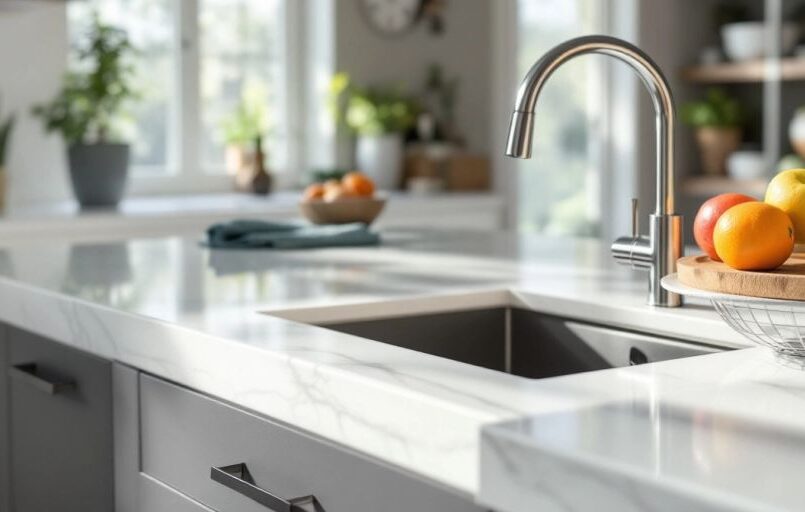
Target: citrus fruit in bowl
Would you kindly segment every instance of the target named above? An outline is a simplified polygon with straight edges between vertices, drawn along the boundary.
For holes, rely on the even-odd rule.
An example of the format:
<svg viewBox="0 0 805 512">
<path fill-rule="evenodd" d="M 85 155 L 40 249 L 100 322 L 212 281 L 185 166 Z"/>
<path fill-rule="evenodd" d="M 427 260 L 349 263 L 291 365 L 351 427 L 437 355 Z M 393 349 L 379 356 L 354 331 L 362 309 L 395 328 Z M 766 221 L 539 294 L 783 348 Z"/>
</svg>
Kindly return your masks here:
<svg viewBox="0 0 805 512">
<path fill-rule="evenodd" d="M 315 183 L 307 187 L 304 192 L 300 207 L 302 214 L 310 221 L 316 224 L 340 224 L 356 222 L 371 224 L 381 213 L 386 203 L 386 198 L 375 193 L 375 185 L 373 181 L 362 173 L 354 171 L 344 175 L 340 180 L 330 179 L 323 183 Z"/>
<path fill-rule="evenodd" d="M 341 180 L 341 187 L 347 191 L 351 195 L 359 197 L 373 197 L 375 190 L 375 184 L 371 179 L 359 172 L 349 172 Z"/>
<path fill-rule="evenodd" d="M 731 268 L 742 270 L 772 270 L 783 264 L 792 254 L 794 247 L 794 226 L 788 214 L 779 208 L 763 202 L 754 201 L 741 203 L 731 207 L 720 216 L 713 230 L 713 240 L 715 249 L 720 259 Z"/>
<path fill-rule="evenodd" d="M 734 193 L 726 193 L 711 198 L 704 202 L 698 211 L 693 224 L 694 239 L 701 250 L 707 254 L 713 261 L 721 261 L 715 249 L 713 241 L 713 231 L 718 220 L 728 209 L 735 205 L 756 200 L 750 196 Z"/>
</svg>

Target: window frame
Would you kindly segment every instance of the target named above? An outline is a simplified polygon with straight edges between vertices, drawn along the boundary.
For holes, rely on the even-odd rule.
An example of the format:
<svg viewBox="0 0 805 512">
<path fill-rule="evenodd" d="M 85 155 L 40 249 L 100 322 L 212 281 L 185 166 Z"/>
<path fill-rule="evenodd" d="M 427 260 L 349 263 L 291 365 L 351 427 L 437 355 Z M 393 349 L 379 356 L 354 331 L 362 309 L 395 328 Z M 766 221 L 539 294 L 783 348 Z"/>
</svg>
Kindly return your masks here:
<svg viewBox="0 0 805 512">
<path fill-rule="evenodd" d="M 201 0 L 181 0 L 173 3 L 174 43 L 174 59 L 173 94 L 176 100 L 170 103 L 167 132 L 168 136 L 166 162 L 164 167 L 149 166 L 148 169 L 161 171 L 141 173 L 143 166 L 131 166 L 128 190 L 130 195 L 149 195 L 187 193 L 219 193 L 233 190 L 232 177 L 224 172 L 210 172 L 211 168 L 200 161 L 199 147 L 200 135 L 200 84 L 201 76 L 199 14 Z M 281 7 L 283 32 L 280 37 L 283 46 L 280 53 L 284 58 L 282 64 L 282 111 L 278 113 L 278 125 L 283 127 L 287 145 L 287 164 L 275 176 L 275 187 L 281 189 L 292 187 L 303 181 L 299 170 L 306 168 L 305 134 L 306 130 L 305 115 L 306 108 L 311 101 L 321 101 L 306 97 L 306 90 L 296 85 L 305 83 L 306 16 L 305 12 L 315 0 L 284 0 Z"/>
<path fill-rule="evenodd" d="M 599 60 L 597 73 L 600 80 L 594 114 L 598 119 L 598 123 L 588 123 L 592 151 L 596 152 L 599 166 L 599 210 L 607 213 L 601 216 L 599 237 L 604 240 L 614 239 L 629 222 L 628 198 L 634 197 L 638 188 L 637 153 L 634 149 L 637 138 L 638 109 L 637 84 L 632 71 Z M 505 145 L 512 105 L 521 79 L 513 56 L 518 54 L 518 0 L 498 0 L 491 3 L 493 66 L 493 110 L 497 135 L 494 143 L 499 147 Z M 638 39 L 639 0 L 602 0 L 597 7 L 599 13 L 602 32 L 634 42 Z M 496 188 L 506 199 L 505 225 L 507 229 L 519 230 L 520 187 L 516 161 L 501 154 L 495 156 Z"/>
</svg>

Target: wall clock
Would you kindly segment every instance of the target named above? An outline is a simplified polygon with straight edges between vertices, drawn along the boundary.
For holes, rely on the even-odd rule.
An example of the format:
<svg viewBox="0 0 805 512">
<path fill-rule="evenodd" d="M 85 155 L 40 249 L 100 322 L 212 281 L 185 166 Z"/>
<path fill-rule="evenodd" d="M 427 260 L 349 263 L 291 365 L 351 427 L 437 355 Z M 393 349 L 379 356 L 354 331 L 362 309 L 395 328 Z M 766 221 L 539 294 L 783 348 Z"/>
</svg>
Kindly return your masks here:
<svg viewBox="0 0 805 512">
<path fill-rule="evenodd" d="M 380 34 L 391 36 L 400 35 L 410 30 L 418 20 L 422 11 L 422 0 L 360 0 L 362 10 L 369 25 Z"/>
</svg>

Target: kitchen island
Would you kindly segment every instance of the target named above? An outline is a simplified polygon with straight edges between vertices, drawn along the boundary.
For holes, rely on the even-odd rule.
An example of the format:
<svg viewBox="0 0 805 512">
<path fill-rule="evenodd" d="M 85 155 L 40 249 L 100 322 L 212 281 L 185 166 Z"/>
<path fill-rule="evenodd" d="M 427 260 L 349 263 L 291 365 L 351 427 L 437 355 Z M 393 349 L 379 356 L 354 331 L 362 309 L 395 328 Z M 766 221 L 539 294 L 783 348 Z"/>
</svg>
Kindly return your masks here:
<svg viewBox="0 0 805 512">
<path fill-rule="evenodd" d="M 792 509 L 805 498 L 800 485 L 774 486 L 791 460 L 782 452 L 765 463 L 763 475 L 753 472 L 740 457 L 731 457 L 723 425 L 742 425 L 759 436 L 744 435 L 738 441 L 757 442 L 758 455 L 775 443 L 771 431 L 783 430 L 791 447 L 805 446 L 805 416 L 800 411 L 805 373 L 778 365 L 766 350 L 752 347 L 723 323 L 708 305 L 695 303 L 674 309 L 646 307 L 646 275 L 613 265 L 606 245 L 594 240 L 555 239 L 504 234 L 401 230 L 385 232 L 382 247 L 279 252 L 261 251 L 211 251 L 199 245 L 199 235 L 109 241 L 33 240 L 0 247 L 0 322 L 115 364 L 115 435 L 115 487 L 118 510 L 135 510 L 137 488 L 125 477 L 149 472 L 148 483 L 170 488 L 174 510 L 205 510 L 176 505 L 182 500 L 204 502 L 205 492 L 180 479 L 167 483 L 186 445 L 178 425 L 196 409 L 147 401 L 188 392 L 191 400 L 211 400 L 219 414 L 197 412 L 211 428 L 236 428 L 241 419 L 223 420 L 233 407 L 314 438 L 470 504 L 502 511 L 589 509 L 645 510 L 662 500 L 687 510 Z M 526 378 L 340 332 L 321 325 L 497 308 L 525 310 L 606 329 L 664 337 L 714 354 L 657 363 L 542 379 Z M 692 432 L 688 437 L 635 436 L 633 459 L 600 448 L 608 443 L 583 430 L 590 424 L 607 433 L 613 422 L 626 422 L 636 430 Z M 212 509 L 266 510 L 244 496 L 225 497 L 226 506 L 207 502 Z M 122 436 L 131 430 L 120 417 L 129 414 L 143 431 L 130 436 L 143 446 L 120 446 Z M 140 496 L 139 509 L 158 510 L 166 501 L 155 505 Z M 175 425 L 159 414 L 175 411 Z M 248 441 L 260 453 L 260 437 Z M 672 454 L 689 454 L 682 462 Z"/>
</svg>

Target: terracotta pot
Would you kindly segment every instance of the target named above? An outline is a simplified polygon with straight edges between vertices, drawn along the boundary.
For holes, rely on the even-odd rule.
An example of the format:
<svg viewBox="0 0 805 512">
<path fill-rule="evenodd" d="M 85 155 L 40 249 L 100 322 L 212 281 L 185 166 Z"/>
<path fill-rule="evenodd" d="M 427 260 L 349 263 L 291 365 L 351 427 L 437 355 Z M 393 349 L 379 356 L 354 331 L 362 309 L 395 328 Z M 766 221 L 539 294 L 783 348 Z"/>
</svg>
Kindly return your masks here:
<svg viewBox="0 0 805 512">
<path fill-rule="evenodd" d="M 736 127 L 701 127 L 696 130 L 696 138 L 700 152 L 701 165 L 704 173 L 708 175 L 726 175 L 726 164 L 728 156 L 739 148 L 741 141 L 741 129 Z"/>
<path fill-rule="evenodd" d="M 254 172 L 255 156 L 255 150 L 245 145 L 233 145 L 226 146 L 226 168 L 227 174 L 234 176 L 235 189 L 239 191 L 246 192 L 251 191 L 251 184 Z"/>
</svg>

